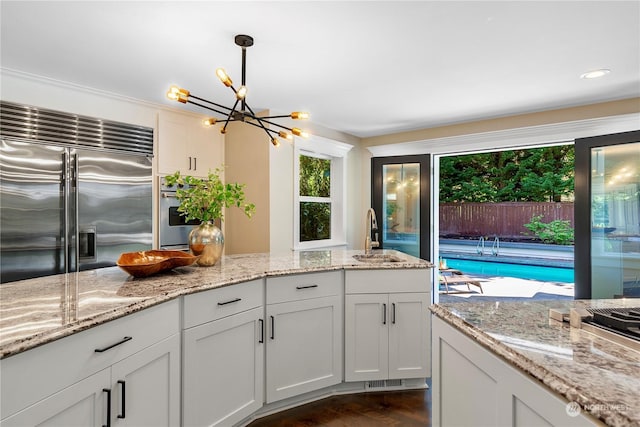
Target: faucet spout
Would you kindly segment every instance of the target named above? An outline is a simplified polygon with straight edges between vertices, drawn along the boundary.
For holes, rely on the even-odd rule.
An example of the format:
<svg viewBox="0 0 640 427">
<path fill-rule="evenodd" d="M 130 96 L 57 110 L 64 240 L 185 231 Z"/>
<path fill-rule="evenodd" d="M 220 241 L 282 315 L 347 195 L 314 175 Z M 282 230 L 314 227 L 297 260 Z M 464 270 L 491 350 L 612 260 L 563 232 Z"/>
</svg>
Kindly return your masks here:
<svg viewBox="0 0 640 427">
<path fill-rule="evenodd" d="M 377 229 L 378 231 L 376 216 L 375 212 L 373 208 L 368 208 L 365 224 L 365 254 L 367 255 L 371 254 L 371 250 L 375 247 L 375 248 L 379 247 L 378 236 Z M 373 242 L 371 239 L 371 232 L 375 232 Z"/>
</svg>

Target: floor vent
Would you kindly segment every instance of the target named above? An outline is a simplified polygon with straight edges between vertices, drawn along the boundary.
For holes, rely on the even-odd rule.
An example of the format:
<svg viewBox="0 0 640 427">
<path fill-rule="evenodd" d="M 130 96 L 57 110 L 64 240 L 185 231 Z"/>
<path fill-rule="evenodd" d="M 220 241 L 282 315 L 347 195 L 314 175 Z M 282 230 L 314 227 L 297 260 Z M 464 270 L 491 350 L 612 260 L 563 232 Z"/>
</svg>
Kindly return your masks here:
<svg viewBox="0 0 640 427">
<path fill-rule="evenodd" d="M 402 380 L 398 379 L 396 380 L 387 380 L 369 381 L 365 383 L 365 390 L 382 389 L 386 389 L 394 387 L 402 387 L 403 385 Z"/>
</svg>

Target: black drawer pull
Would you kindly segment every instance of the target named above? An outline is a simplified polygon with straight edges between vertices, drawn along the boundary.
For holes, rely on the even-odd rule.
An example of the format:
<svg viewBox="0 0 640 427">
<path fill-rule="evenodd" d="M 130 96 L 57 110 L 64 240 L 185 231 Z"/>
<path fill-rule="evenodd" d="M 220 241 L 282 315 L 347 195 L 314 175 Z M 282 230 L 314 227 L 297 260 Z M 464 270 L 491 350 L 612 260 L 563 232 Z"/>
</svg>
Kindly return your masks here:
<svg viewBox="0 0 640 427">
<path fill-rule="evenodd" d="M 382 304 L 383 308 L 383 325 L 386 325 L 387 323 L 387 312 L 386 303 L 384 303 Z"/>
<path fill-rule="evenodd" d="M 111 389 L 105 388 L 104 387 L 102 391 L 107 393 L 107 415 L 106 424 L 101 427 L 111 427 Z"/>
<path fill-rule="evenodd" d="M 235 299 L 223 302 L 218 302 L 217 305 L 220 306 L 221 306 L 237 302 L 241 301 L 241 298 L 235 298 Z"/>
<path fill-rule="evenodd" d="M 316 288 L 319 286 L 316 284 L 312 284 L 314 285 L 297 286 L 296 289 L 300 290 L 305 289 Z"/>
<path fill-rule="evenodd" d="M 93 351 L 100 353 L 111 349 L 112 348 L 122 344 L 133 339 L 131 338 L 133 337 L 125 336 L 122 340 L 111 345 L 103 348 L 98 348 Z"/>
<path fill-rule="evenodd" d="M 264 343 L 264 337 L 265 333 L 264 326 L 264 320 L 262 319 L 258 319 L 260 324 L 260 336 L 259 343 Z"/>
<path fill-rule="evenodd" d="M 396 304 L 394 303 L 392 303 L 392 324 L 395 324 L 396 322 Z"/>
<path fill-rule="evenodd" d="M 121 394 L 121 414 L 117 415 L 117 418 L 122 419 L 126 418 L 125 417 L 126 411 L 126 384 L 124 380 L 118 380 L 117 383 L 121 385 L 122 389 Z"/>
<path fill-rule="evenodd" d="M 275 325 L 275 321 L 274 316 L 270 316 L 271 322 L 271 332 L 270 339 L 274 340 L 273 339 L 275 338 L 274 331 Z"/>
</svg>

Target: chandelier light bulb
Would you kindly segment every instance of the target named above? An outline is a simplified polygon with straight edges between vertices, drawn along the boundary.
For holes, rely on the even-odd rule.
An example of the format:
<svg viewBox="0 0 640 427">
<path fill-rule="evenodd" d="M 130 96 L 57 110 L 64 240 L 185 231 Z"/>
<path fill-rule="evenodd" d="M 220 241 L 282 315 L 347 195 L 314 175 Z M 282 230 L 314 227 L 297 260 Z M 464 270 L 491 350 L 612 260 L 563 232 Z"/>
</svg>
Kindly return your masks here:
<svg viewBox="0 0 640 427">
<path fill-rule="evenodd" d="M 309 119 L 310 115 L 308 112 L 292 112 L 291 114 L 291 118 L 294 119 L 301 119 L 301 120 L 305 119 Z"/>
<path fill-rule="evenodd" d="M 187 104 L 187 99 L 190 94 L 188 90 L 181 88 L 175 85 L 171 85 L 167 94 L 167 98 L 183 103 Z"/>
<path fill-rule="evenodd" d="M 292 133 L 297 136 L 299 136 L 304 138 L 308 138 L 309 136 L 309 134 L 305 131 L 302 130 L 298 128 L 292 128 Z"/>
<path fill-rule="evenodd" d="M 280 146 L 280 142 L 275 138 L 273 138 L 272 137 L 271 142 L 274 147 L 278 147 Z"/>
<path fill-rule="evenodd" d="M 232 85 L 232 81 L 225 71 L 225 70 L 221 68 L 217 68 L 216 70 L 216 74 L 221 81 L 225 86 L 229 87 Z"/>
<path fill-rule="evenodd" d="M 284 131 L 279 131 L 279 135 L 280 137 L 285 139 L 291 141 L 293 140 L 293 136 L 290 134 Z"/>
<path fill-rule="evenodd" d="M 243 85 L 242 84 L 236 93 L 236 95 L 237 99 L 241 100 L 245 98 L 247 93 L 247 87 Z"/>
<path fill-rule="evenodd" d="M 217 120 L 216 118 L 207 118 L 203 120 L 203 124 L 206 126 L 212 126 L 216 124 Z"/>
</svg>

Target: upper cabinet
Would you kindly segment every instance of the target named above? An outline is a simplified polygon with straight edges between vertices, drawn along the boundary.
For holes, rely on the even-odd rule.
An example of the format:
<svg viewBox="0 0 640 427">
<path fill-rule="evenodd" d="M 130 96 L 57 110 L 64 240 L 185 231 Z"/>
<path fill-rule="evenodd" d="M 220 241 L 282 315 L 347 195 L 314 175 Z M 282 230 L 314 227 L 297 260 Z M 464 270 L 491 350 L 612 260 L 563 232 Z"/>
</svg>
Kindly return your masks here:
<svg viewBox="0 0 640 427">
<path fill-rule="evenodd" d="M 220 131 L 219 126 L 208 127 L 202 124 L 201 118 L 188 115 L 161 111 L 159 115 L 158 132 L 158 174 L 163 175 L 171 174 L 179 171 L 184 174 L 200 177 L 205 177 L 209 171 L 222 166 L 224 159 L 224 138 Z"/>
</svg>

